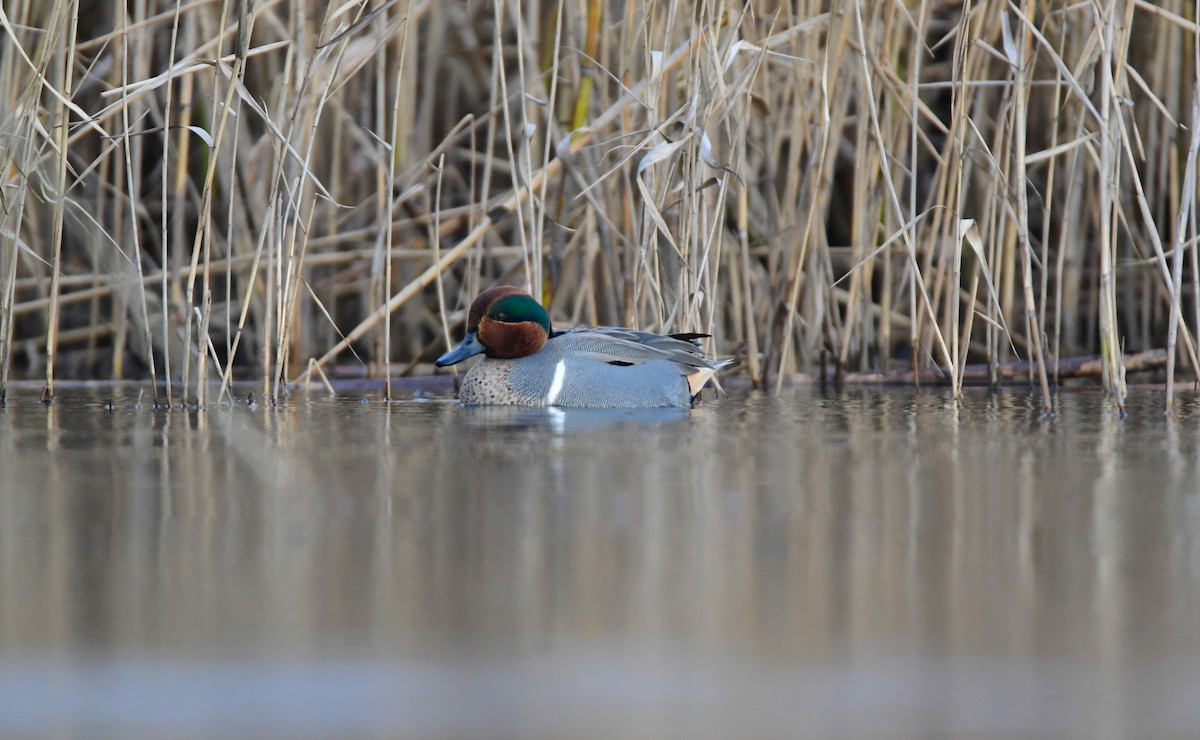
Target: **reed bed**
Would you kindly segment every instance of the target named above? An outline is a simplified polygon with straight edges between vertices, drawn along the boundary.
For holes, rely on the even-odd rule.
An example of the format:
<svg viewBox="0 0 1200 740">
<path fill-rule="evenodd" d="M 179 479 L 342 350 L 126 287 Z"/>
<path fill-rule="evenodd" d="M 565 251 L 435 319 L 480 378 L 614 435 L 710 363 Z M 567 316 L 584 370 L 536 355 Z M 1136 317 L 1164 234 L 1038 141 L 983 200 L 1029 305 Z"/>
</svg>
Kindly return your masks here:
<svg viewBox="0 0 1200 740">
<path fill-rule="evenodd" d="M 540 293 L 557 324 L 623 324 L 657 331 L 708 331 L 715 353 L 739 355 L 741 372 L 766 389 L 819 370 L 951 383 L 1022 378 L 1040 387 L 1048 411 L 1063 372 L 1085 366 L 1120 404 L 1129 371 L 1165 366 L 1168 411 L 1180 378 L 1196 379 L 1200 301 L 1196 210 L 1198 3 L 1181 0 L 1006 1 L 623 0 L 173 0 L 4 0 L 0 18 L 0 396 L 12 377 L 44 375 L 49 399 L 57 377 L 147 378 L 159 400 L 211 401 L 209 388 L 258 377 L 265 395 L 277 399 L 295 380 L 358 373 L 390 378 L 421 371 L 459 335 L 470 298 L 488 285 L 510 281 Z"/>
</svg>

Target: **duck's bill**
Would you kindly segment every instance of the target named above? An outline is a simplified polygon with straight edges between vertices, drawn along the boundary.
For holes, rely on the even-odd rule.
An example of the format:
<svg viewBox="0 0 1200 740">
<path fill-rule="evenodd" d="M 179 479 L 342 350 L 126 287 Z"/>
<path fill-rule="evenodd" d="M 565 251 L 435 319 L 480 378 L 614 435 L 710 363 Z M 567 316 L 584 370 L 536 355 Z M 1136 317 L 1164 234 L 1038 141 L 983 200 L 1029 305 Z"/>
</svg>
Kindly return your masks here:
<svg viewBox="0 0 1200 740">
<path fill-rule="evenodd" d="M 438 358 L 435 363 L 436 366 L 441 367 L 453 365 L 463 361 L 473 356 L 484 352 L 485 348 L 479 340 L 477 336 L 476 332 L 471 332 L 466 335 L 461 343 L 454 349 Z"/>
</svg>

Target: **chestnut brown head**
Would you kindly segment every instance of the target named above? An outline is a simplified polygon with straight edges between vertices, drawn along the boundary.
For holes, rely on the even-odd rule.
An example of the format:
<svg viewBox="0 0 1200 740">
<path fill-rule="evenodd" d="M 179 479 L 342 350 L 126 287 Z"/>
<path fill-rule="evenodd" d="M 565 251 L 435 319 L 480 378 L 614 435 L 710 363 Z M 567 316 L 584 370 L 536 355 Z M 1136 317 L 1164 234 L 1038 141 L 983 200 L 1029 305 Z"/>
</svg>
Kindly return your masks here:
<svg viewBox="0 0 1200 740">
<path fill-rule="evenodd" d="M 547 311 L 528 293 L 512 286 L 496 286 L 481 293 L 473 303 L 468 316 L 467 333 L 460 345 L 438 359 L 435 364 L 440 367 L 456 364 L 480 352 L 491 358 L 512 359 L 528 356 L 540 350 L 551 334 L 551 325 Z"/>
</svg>

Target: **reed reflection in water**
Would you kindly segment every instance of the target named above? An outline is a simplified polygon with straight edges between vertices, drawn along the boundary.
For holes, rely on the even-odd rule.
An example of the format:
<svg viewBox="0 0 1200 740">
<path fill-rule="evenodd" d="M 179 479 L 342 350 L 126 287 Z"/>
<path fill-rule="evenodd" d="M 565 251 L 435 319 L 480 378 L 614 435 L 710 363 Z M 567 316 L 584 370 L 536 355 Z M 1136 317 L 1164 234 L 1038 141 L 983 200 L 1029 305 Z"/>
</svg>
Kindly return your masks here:
<svg viewBox="0 0 1200 740">
<path fill-rule="evenodd" d="M 1056 420 L 1042 420 L 1036 395 L 974 392 L 958 405 L 940 391 L 880 390 L 732 397 L 679 413 L 464 409 L 444 398 L 422 397 L 386 405 L 376 398 L 300 396 L 281 408 L 237 406 L 198 413 L 137 407 L 134 389 L 60 389 L 58 404 L 42 408 L 31 389 L 0 412 L 0 735 L 31 737 L 656 737 L 1025 735 L 1107 737 L 1200 734 L 1200 402 L 1188 397 L 1175 419 L 1163 420 L 1160 395 L 1132 396 L 1129 418 L 1119 420 L 1091 395 L 1063 393 Z"/>
</svg>

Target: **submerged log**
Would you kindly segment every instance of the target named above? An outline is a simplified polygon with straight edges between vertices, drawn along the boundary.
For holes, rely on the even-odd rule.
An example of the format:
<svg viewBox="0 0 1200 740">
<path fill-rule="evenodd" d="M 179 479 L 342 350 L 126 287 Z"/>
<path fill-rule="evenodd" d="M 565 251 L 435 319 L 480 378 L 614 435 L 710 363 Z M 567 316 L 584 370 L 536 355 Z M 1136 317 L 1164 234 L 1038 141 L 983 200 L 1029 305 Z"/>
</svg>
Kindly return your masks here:
<svg viewBox="0 0 1200 740">
<path fill-rule="evenodd" d="M 915 371 L 911 368 L 906 368 L 874 372 L 852 372 L 843 374 L 839 381 L 846 384 L 916 384 L 949 385 L 951 377 L 948 369 L 943 367 L 925 367 Z M 1061 359 L 1055 367 L 1047 367 L 1047 373 L 1053 378 L 1061 379 L 1072 378 L 1099 377 L 1102 373 L 1100 356 L 1084 356 Z M 1164 368 L 1168 359 L 1166 349 L 1153 349 L 1125 356 L 1123 362 L 1126 372 L 1132 373 Z M 1031 377 L 1031 363 L 1027 361 L 1016 361 L 1000 364 L 995 370 L 1000 382 L 1027 380 Z M 963 376 L 964 384 L 976 384 L 989 382 L 989 365 L 985 363 L 965 365 Z"/>
</svg>

